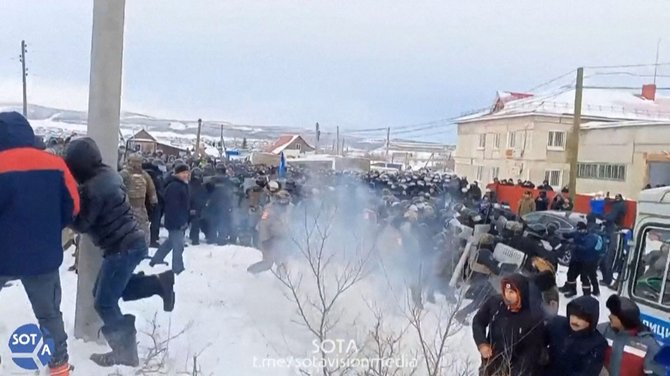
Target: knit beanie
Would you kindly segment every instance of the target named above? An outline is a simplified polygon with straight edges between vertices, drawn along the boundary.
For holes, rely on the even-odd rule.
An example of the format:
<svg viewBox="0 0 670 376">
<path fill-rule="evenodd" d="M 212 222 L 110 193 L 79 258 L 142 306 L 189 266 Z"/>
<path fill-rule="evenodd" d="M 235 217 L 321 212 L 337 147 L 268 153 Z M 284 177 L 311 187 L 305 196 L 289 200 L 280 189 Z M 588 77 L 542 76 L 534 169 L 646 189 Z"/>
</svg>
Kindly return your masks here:
<svg viewBox="0 0 670 376">
<path fill-rule="evenodd" d="M 619 319 L 626 330 L 637 329 L 641 328 L 643 326 L 640 319 L 640 310 L 636 303 L 627 298 L 616 295 L 611 295 L 606 302 L 606 306 L 610 311 L 610 313 Z"/>
<path fill-rule="evenodd" d="M 177 165 L 176 165 L 174 170 L 176 175 L 177 174 L 190 170 L 186 164 L 179 164 Z"/>
</svg>

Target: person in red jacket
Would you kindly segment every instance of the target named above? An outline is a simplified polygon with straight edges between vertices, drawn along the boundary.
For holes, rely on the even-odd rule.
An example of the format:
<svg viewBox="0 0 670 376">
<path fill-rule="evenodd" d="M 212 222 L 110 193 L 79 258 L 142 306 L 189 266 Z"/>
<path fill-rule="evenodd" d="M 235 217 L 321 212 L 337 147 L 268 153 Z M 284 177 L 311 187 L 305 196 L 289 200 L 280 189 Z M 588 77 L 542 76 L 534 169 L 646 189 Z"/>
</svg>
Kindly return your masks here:
<svg viewBox="0 0 670 376">
<path fill-rule="evenodd" d="M 2 240 L 0 244 L 0 291 L 7 281 L 19 279 L 25 290 L 41 328 L 48 331 L 54 341 L 54 350 L 49 364 L 50 376 L 68 376 L 70 371 L 66 334 L 60 309 L 61 291 L 59 268 L 63 261 L 62 230 L 73 222 L 73 218 L 79 213 L 80 201 L 76 182 L 66 164 L 60 157 L 36 148 L 34 132 L 27 120 L 16 112 L 0 113 L 0 227 L 2 231 Z"/>
<path fill-rule="evenodd" d="M 613 295 L 607 300 L 606 305 L 610 312 L 609 318 L 610 322 L 598 325 L 598 329 L 606 339 L 609 346 L 606 351 L 604 365 L 610 376 L 633 376 L 652 375 L 665 376 L 666 372 L 663 366 L 654 361 L 654 355 L 660 350 L 660 346 L 650 331 L 641 321 L 639 307 L 630 299 Z"/>
</svg>

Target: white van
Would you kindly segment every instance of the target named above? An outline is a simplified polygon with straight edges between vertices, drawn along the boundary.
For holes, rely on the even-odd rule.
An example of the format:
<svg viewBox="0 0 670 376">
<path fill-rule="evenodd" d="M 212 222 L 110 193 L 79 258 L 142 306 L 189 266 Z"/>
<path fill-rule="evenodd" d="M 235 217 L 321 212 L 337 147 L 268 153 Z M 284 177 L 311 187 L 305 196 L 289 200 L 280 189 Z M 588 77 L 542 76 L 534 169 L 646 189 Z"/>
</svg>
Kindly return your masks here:
<svg viewBox="0 0 670 376">
<path fill-rule="evenodd" d="M 654 332 L 658 340 L 670 346 L 670 186 L 642 191 L 638 201 L 636 222 L 634 232 L 634 243 L 628 256 L 628 262 L 623 281 L 620 285 L 619 292 L 621 296 L 629 297 L 637 303 L 641 310 L 643 322 Z"/>
</svg>

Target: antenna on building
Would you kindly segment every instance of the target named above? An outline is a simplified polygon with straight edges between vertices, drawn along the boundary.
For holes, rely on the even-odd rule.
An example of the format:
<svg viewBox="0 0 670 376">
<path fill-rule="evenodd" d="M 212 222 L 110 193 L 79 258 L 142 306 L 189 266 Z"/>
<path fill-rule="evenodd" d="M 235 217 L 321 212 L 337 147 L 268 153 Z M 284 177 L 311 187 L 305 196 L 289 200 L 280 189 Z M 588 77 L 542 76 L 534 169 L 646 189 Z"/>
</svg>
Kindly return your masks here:
<svg viewBox="0 0 670 376">
<path fill-rule="evenodd" d="M 660 37 L 657 43 L 656 59 L 655 61 L 654 76 L 653 82 L 654 86 L 656 84 L 657 74 L 659 62 L 659 57 L 660 47 L 662 39 Z"/>
</svg>

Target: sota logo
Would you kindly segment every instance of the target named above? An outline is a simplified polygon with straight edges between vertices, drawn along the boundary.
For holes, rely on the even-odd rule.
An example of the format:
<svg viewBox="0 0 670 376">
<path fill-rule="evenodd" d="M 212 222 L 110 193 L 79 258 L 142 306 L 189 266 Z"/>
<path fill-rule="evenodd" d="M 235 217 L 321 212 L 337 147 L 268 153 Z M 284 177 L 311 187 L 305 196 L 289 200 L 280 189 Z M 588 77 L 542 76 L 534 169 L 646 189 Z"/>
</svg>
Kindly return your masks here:
<svg viewBox="0 0 670 376">
<path fill-rule="evenodd" d="M 16 365 L 26 370 L 38 370 L 46 366 L 51 359 L 54 349 L 54 342 L 47 331 L 43 334 L 39 327 L 34 324 L 26 324 L 16 329 L 11 336 L 9 342 L 9 347 L 12 354 L 12 359 Z"/>
</svg>

